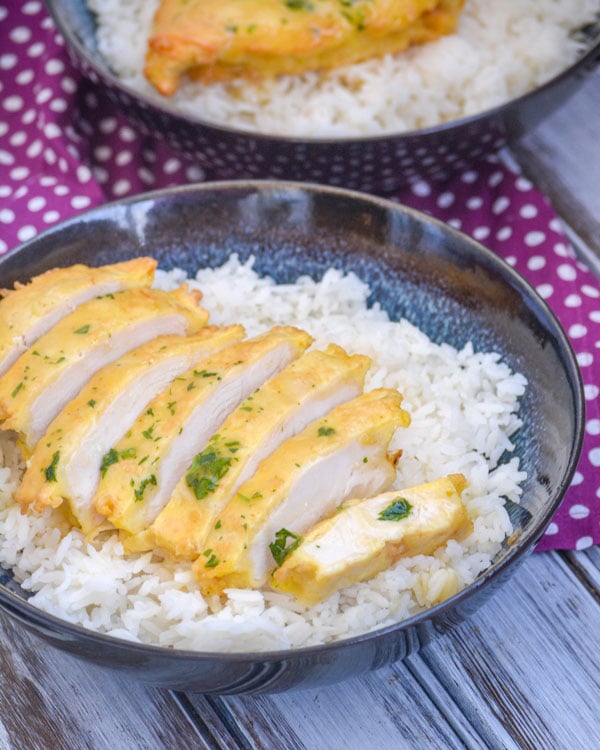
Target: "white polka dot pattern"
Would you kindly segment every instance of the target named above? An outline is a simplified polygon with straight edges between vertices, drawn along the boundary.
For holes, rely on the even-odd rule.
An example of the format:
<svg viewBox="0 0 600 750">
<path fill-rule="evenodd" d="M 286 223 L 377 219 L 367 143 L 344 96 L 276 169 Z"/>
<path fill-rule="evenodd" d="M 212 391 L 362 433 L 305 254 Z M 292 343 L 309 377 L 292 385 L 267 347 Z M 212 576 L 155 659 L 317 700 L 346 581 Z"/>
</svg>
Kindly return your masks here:
<svg viewBox="0 0 600 750">
<path fill-rule="evenodd" d="M 217 176 L 166 145 L 137 132 L 104 93 L 81 79 L 71 64 L 63 44 L 41 2 L 0 2 L 0 226 L 0 255 L 49 226 L 90 207 L 144 190 L 209 179 Z M 578 470 L 562 505 L 537 549 L 583 549 L 600 542 L 600 396 L 600 284 L 587 268 L 576 259 L 557 218 L 546 200 L 523 175 L 514 174 L 494 157 L 475 163 L 456 177 L 443 182 L 421 180 L 408 189 L 391 197 L 438 217 L 485 243 L 528 279 L 561 320 L 576 353 L 584 384 L 587 415 L 584 447 Z M 239 159 L 239 154 L 212 148 L 211 162 L 225 168 Z"/>
</svg>

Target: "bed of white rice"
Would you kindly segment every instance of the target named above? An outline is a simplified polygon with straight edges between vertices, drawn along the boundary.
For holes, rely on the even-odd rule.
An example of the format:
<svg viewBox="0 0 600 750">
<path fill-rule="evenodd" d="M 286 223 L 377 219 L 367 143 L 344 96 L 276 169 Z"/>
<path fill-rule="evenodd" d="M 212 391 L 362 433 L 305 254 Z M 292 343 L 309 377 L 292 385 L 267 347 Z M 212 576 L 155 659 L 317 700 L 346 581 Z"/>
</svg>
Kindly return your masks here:
<svg viewBox="0 0 600 750">
<path fill-rule="evenodd" d="M 277 135 L 324 137 L 372 135 L 424 128 L 481 112 L 529 91 L 554 76 L 576 59 L 580 46 L 571 33 L 592 20 L 600 10 L 597 0 L 467 0 L 457 33 L 397 56 L 389 56 L 321 74 L 314 73 L 259 83 L 241 81 L 234 84 L 205 86 L 187 82 L 171 101 L 179 111 L 214 122 Z M 88 5 L 97 14 L 99 48 L 110 66 L 127 84 L 149 96 L 161 100 L 143 77 L 144 57 L 152 19 L 159 0 L 88 0 Z"/>
<path fill-rule="evenodd" d="M 272 591 L 229 590 L 225 599 L 201 597 L 187 564 L 172 564 L 150 554 L 125 556 L 116 535 L 108 535 L 93 544 L 86 542 L 79 531 L 66 527 L 57 511 L 40 516 L 23 515 L 12 501 L 21 470 L 15 444 L 5 435 L 0 441 L 0 564 L 11 569 L 23 588 L 34 593 L 29 601 L 44 610 L 85 627 L 135 641 L 194 650 L 223 651 L 266 650 L 313 645 L 358 634 L 398 621 L 421 611 L 472 582 L 488 565 L 512 527 L 504 507 L 504 497 L 518 503 L 523 475 L 515 458 L 498 466 L 499 456 L 512 448 L 510 437 L 521 426 L 515 414 L 526 385 L 523 375 L 513 374 L 495 353 L 476 353 L 469 344 L 461 351 L 433 344 L 423 333 L 405 321 L 391 322 L 380 308 L 367 309 L 368 287 L 354 276 L 330 269 L 319 283 L 303 277 L 295 285 L 277 285 L 256 275 L 251 261 L 242 265 L 234 255 L 221 269 L 200 271 L 196 279 L 214 323 L 244 322 L 250 335 L 274 324 L 294 323 L 316 336 L 315 347 L 334 341 L 351 351 L 369 354 L 374 361 L 366 387 L 396 387 L 402 392 L 413 423 L 396 435 L 394 446 L 402 449 L 396 486 L 409 486 L 453 472 L 464 472 L 470 484 L 463 497 L 475 526 L 472 535 L 461 544 L 451 541 L 433 555 L 403 560 L 371 581 L 353 586 L 308 609 L 286 596 Z M 184 278 L 183 272 L 159 273 L 159 284 L 168 289 Z"/>
</svg>

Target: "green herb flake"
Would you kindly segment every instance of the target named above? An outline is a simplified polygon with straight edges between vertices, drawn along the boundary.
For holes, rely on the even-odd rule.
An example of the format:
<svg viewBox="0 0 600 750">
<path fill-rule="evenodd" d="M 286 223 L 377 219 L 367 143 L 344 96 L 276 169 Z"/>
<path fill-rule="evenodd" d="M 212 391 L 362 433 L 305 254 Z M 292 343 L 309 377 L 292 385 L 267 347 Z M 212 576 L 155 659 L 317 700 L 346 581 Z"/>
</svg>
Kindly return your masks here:
<svg viewBox="0 0 600 750">
<path fill-rule="evenodd" d="M 378 514 L 378 520 L 387 521 L 398 521 L 408 517 L 412 509 L 412 505 L 404 498 L 399 496 L 394 501 Z"/>
<path fill-rule="evenodd" d="M 51 462 L 49 466 L 42 470 L 44 474 L 46 482 L 57 482 L 56 470 L 60 457 L 60 450 L 53 453 Z"/>
<path fill-rule="evenodd" d="M 90 399 L 86 404 L 92 408 L 94 408 L 97 402 L 93 399 Z"/>
<path fill-rule="evenodd" d="M 114 464 L 123 459 L 136 458 L 137 452 L 135 447 L 131 447 L 119 452 L 113 448 L 112 448 L 103 456 L 100 469 L 101 477 L 104 477 L 109 467 Z"/>
<path fill-rule="evenodd" d="M 219 374 L 216 372 L 212 372 L 204 369 L 202 370 L 194 370 L 193 373 L 194 377 L 207 378 L 215 377 Z"/>
<path fill-rule="evenodd" d="M 21 381 L 13 390 L 11 394 L 11 398 L 15 398 L 19 392 L 23 389 L 24 385 L 23 381 Z"/>
<path fill-rule="evenodd" d="M 314 11 L 315 7 L 313 3 L 309 0 L 284 0 L 287 8 L 291 10 L 303 10 Z"/>
<path fill-rule="evenodd" d="M 101 477 L 104 477 L 109 467 L 114 464 L 118 462 L 119 458 L 118 452 L 113 448 L 112 448 L 103 456 L 100 468 Z"/>
<path fill-rule="evenodd" d="M 227 456 L 223 456 L 213 449 L 209 448 L 203 452 L 198 454 L 194 458 L 191 466 L 186 475 L 186 481 L 187 485 L 193 492 L 196 499 L 202 499 L 216 490 L 219 482 L 228 472 L 234 458 Z"/>
<path fill-rule="evenodd" d="M 204 567 L 207 568 L 212 568 L 216 567 L 219 563 L 219 561 L 215 554 L 211 554 Z"/>
<path fill-rule="evenodd" d="M 216 530 L 220 529 L 222 527 L 222 523 L 221 520 L 218 520 L 215 525 L 214 528 Z"/>
<path fill-rule="evenodd" d="M 143 496 L 147 487 L 150 486 L 157 486 L 157 479 L 155 474 L 151 474 L 143 479 L 140 483 L 139 487 L 136 489 L 134 491 L 135 502 L 139 502 L 143 500 Z"/>
<path fill-rule="evenodd" d="M 81 335 L 86 334 L 90 331 L 91 325 L 92 324 L 87 324 L 82 326 L 74 331 L 75 334 L 79 334 Z"/>
<path fill-rule="evenodd" d="M 239 492 L 237 494 L 240 498 L 246 502 L 250 502 L 253 500 L 261 499 L 263 496 L 260 492 L 256 491 L 250 496 L 245 495 Z M 244 516 L 241 517 L 244 518 Z"/>
<path fill-rule="evenodd" d="M 279 568 L 291 552 L 293 552 L 300 544 L 302 540 L 302 537 L 282 527 L 275 535 L 275 540 L 269 544 L 269 547 L 273 557 Z M 287 543 L 289 539 L 293 540 L 289 545 Z"/>
<path fill-rule="evenodd" d="M 318 430 L 318 436 L 329 436 L 333 434 L 336 432 L 335 428 L 331 427 L 321 426 Z"/>
<path fill-rule="evenodd" d="M 171 415 L 174 415 L 175 413 L 175 407 L 176 401 L 172 401 L 167 403 L 167 408 Z"/>
</svg>

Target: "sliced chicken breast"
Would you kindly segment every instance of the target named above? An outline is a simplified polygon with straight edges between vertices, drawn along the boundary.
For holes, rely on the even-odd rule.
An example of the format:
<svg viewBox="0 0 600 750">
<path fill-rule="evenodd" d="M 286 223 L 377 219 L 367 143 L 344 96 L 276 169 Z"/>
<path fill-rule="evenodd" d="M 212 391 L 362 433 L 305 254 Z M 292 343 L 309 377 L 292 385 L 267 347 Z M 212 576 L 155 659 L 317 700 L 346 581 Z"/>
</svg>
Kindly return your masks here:
<svg viewBox="0 0 600 750">
<path fill-rule="evenodd" d="M 0 416 L 1 428 L 18 432 L 23 451 L 28 455 L 47 429 L 52 420 L 77 394 L 94 373 L 132 349 L 160 335 L 194 333 L 206 324 L 209 315 L 198 304 L 199 294 L 190 292 L 183 288 L 174 292 L 166 292 L 154 289 L 136 288 L 98 297 L 81 305 L 55 325 L 15 362 L 0 380 Z"/>
<path fill-rule="evenodd" d="M 429 555 L 452 538 L 461 541 L 473 530 L 461 498 L 466 483 L 464 475 L 455 474 L 429 483 L 406 489 L 392 491 L 365 500 L 357 499 L 343 504 L 338 513 L 319 523 L 306 534 L 302 540 L 288 536 L 285 541 L 288 550 L 292 545 L 296 548 L 287 555 L 285 543 L 275 548 L 280 557 L 280 567 L 274 572 L 271 581 L 273 588 L 291 594 L 303 604 L 312 606 L 329 597 L 336 591 L 358 582 L 367 580 L 396 563 L 401 558 L 422 554 Z"/>
<path fill-rule="evenodd" d="M 16 498 L 23 508 L 31 507 L 38 512 L 48 505 L 57 507 L 67 500 L 71 516 L 87 535 L 98 531 L 107 523 L 91 504 L 97 488 L 103 458 L 114 444 L 124 435 L 153 397 L 164 390 L 172 380 L 213 353 L 244 336 L 244 328 L 238 325 L 225 328 L 206 327 L 196 334 L 188 337 L 175 335 L 160 336 L 133 350 L 96 373 L 73 400 L 59 413 L 33 451 Z"/>
<path fill-rule="evenodd" d="M 256 588 L 263 586 L 277 564 L 270 549 L 283 530 L 291 530 L 293 536 L 303 534 L 321 519 L 331 514 L 340 503 L 351 497 L 370 496 L 388 488 L 395 478 L 394 457 L 388 453 L 389 443 L 397 429 L 409 425 L 409 415 L 401 408 L 402 396 L 396 391 L 388 389 L 375 389 L 333 409 L 327 416 L 312 423 L 298 435 L 286 441 L 259 465 L 254 475 L 244 483 L 219 515 L 205 543 L 205 549 L 194 565 L 194 571 L 204 594 L 215 594 L 231 587 Z"/>
<path fill-rule="evenodd" d="M 324 351 L 314 350 L 305 354 L 247 398 L 229 417 L 203 450 L 195 456 L 191 466 L 179 481 L 169 501 L 150 528 L 152 546 L 159 546 L 173 556 L 195 558 L 203 548 L 203 544 L 219 513 L 240 485 L 254 474 L 259 463 L 287 439 L 298 433 L 314 420 L 327 414 L 332 408 L 359 395 L 362 391 L 370 360 L 362 355 L 349 356 L 340 346 L 332 345 Z"/>
<path fill-rule="evenodd" d="M 119 460 L 105 467 L 94 502 L 97 511 L 106 516 L 118 528 L 130 534 L 140 534 L 151 524 L 168 501 L 177 482 L 190 465 L 195 454 L 204 447 L 226 418 L 240 403 L 266 381 L 303 353 L 313 340 L 307 333 L 292 327 L 276 327 L 262 335 L 230 346 L 204 361 L 201 367 L 193 369 L 175 379 L 168 389 L 155 398 L 122 440 L 112 450 Z"/>
<path fill-rule="evenodd" d="M 157 262 L 153 258 L 141 257 L 133 260 L 95 268 L 79 264 L 64 268 L 55 268 L 35 277 L 27 284 L 16 284 L 14 290 L 1 290 L 0 295 L 0 375 L 4 374 L 19 356 L 61 319 L 70 313 L 79 305 L 101 295 L 111 294 L 124 289 L 138 287 L 149 287 L 152 283 Z"/>
</svg>

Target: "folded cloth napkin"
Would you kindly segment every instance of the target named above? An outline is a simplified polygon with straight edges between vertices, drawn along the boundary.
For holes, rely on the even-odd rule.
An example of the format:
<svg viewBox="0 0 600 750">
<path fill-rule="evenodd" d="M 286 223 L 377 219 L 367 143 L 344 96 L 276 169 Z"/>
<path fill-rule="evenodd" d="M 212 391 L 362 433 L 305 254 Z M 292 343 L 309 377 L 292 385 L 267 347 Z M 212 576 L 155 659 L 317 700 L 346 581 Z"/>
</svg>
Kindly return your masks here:
<svg viewBox="0 0 600 750">
<path fill-rule="evenodd" d="M 152 189 L 213 178 L 163 143 L 141 135 L 95 87 L 82 80 L 69 61 L 64 45 L 40 1 L 0 4 L 0 221 L 0 254 L 5 252 L 51 225 L 99 203 Z M 597 278 L 576 257 L 550 204 L 526 178 L 495 156 L 473 164 L 469 170 L 447 181 L 420 182 L 390 197 L 446 221 L 489 246 L 527 278 L 558 316 L 575 350 L 584 380 L 587 412 L 585 441 L 579 468 L 563 502 L 537 549 L 582 549 L 600 542 L 600 398 L 600 285 Z"/>
</svg>

